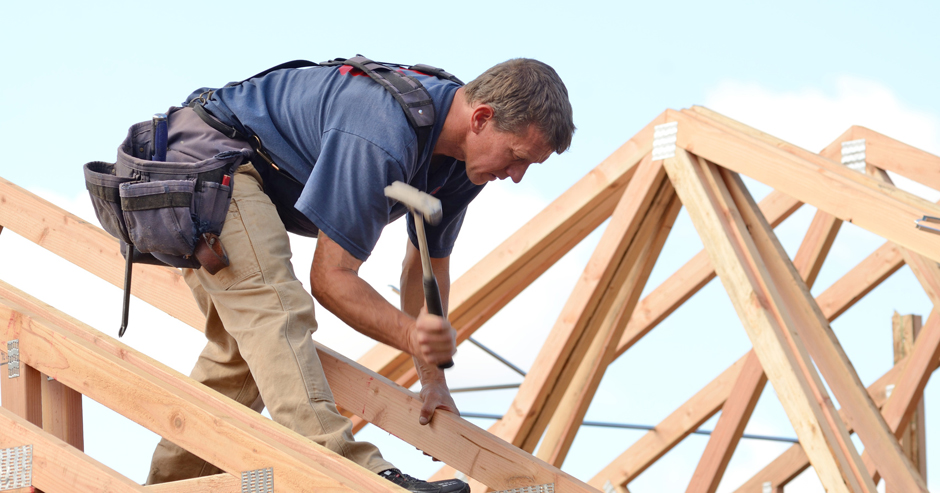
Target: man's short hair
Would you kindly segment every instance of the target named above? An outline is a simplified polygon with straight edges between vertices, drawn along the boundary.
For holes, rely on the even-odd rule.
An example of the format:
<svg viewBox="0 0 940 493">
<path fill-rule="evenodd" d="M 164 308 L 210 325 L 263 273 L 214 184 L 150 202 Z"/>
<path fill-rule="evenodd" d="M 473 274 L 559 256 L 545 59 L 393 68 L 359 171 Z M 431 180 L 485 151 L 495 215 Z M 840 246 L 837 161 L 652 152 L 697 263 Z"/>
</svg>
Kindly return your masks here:
<svg viewBox="0 0 940 493">
<path fill-rule="evenodd" d="M 465 86 L 465 95 L 470 104 L 482 103 L 493 107 L 495 124 L 498 129 L 514 133 L 524 132 L 529 125 L 533 124 L 539 129 L 555 152 L 560 154 L 569 148 L 575 128 L 571 106 L 566 87 L 554 69 L 545 63 L 533 59 L 517 58 L 495 65 Z"/>
</svg>

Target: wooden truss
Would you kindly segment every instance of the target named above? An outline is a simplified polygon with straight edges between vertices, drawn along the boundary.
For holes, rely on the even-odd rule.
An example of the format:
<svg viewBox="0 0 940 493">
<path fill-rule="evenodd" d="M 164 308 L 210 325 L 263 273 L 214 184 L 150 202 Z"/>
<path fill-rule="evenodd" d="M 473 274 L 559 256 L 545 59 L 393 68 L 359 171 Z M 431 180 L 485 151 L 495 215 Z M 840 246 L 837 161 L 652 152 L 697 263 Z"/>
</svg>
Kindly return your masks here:
<svg viewBox="0 0 940 493">
<path fill-rule="evenodd" d="M 940 300 L 940 236 L 913 227 L 923 215 L 940 217 L 940 207 L 894 187 L 886 170 L 940 190 L 940 159 L 862 127 L 853 127 L 816 155 L 705 109 L 664 112 L 460 278 L 451 286 L 451 318 L 461 343 L 605 220 L 611 220 L 508 411 L 487 432 L 450 413 L 438 412 L 432 426 L 418 426 L 416 396 L 406 389 L 418 380 L 409 356 L 379 344 L 356 363 L 321 345 L 320 358 L 337 402 L 360 427 L 371 422 L 448 464 L 434 478 L 461 472 L 470 478 L 475 492 L 512 489 L 551 483 L 559 492 L 626 491 L 630 482 L 720 410 L 721 414 L 687 492 L 715 492 L 767 381 L 772 385 L 800 441 L 739 488 L 739 492 L 778 491 L 811 464 L 829 492 L 873 492 L 882 477 L 891 491 L 927 492 L 922 391 L 940 360 L 940 316 L 894 316 L 895 366 L 866 390 L 829 324 L 906 263 L 935 306 Z M 271 468 L 277 491 L 402 491 L 382 479 L 7 284 L 0 282 L 0 314 L 6 319 L 0 340 L 19 343 L 20 377 L 1 380 L 0 448 L 32 446 L 32 485 L 45 491 L 143 491 L 242 492 L 241 473 Z M 607 367 L 716 276 L 720 279 L 754 348 L 585 483 L 560 470 Z M 82 453 L 81 395 L 86 395 L 220 467 L 224 474 L 144 488 Z M 124 263 L 112 236 L 0 178 L 0 225 L 121 287 Z M 197 329 L 204 320 L 177 270 L 143 265 L 136 267 L 133 294 Z M 815 299 L 809 292 L 844 220 L 884 237 L 887 242 Z M 706 248 L 647 296 L 639 299 L 678 213 L 684 204 Z M 772 230 L 805 203 L 818 210 L 796 255 L 791 261 Z M 866 174 L 851 170 L 838 163 L 843 142 L 865 140 Z M 675 149 L 667 156 L 652 153 L 656 126 L 677 124 Z M 757 204 L 738 174 L 759 180 L 775 190 Z M 866 447 L 860 455 L 849 435 L 855 432 Z M 835 409 L 823 379 L 843 409 Z"/>
</svg>

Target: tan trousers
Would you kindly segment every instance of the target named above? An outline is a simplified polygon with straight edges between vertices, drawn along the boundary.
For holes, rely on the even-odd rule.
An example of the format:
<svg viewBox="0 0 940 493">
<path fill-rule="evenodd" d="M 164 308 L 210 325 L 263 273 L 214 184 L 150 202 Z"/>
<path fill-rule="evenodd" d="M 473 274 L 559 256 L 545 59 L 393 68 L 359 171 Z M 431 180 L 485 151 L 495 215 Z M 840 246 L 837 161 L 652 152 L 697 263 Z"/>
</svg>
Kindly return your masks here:
<svg viewBox="0 0 940 493">
<path fill-rule="evenodd" d="M 184 277 L 206 319 L 206 334 L 208 341 L 191 374 L 192 378 L 258 412 L 266 405 L 275 421 L 376 473 L 395 467 L 384 460 L 375 445 L 353 440 L 350 421 L 338 413 L 310 334 L 317 328 L 312 297 L 294 275 L 288 236 L 274 206 L 262 189 L 261 178 L 251 164 L 240 166 L 235 175 L 233 197 L 221 237 L 232 264 L 213 276 L 203 270 L 184 269 Z M 220 473 L 220 469 L 163 438 L 155 450 L 147 485 Z"/>
</svg>

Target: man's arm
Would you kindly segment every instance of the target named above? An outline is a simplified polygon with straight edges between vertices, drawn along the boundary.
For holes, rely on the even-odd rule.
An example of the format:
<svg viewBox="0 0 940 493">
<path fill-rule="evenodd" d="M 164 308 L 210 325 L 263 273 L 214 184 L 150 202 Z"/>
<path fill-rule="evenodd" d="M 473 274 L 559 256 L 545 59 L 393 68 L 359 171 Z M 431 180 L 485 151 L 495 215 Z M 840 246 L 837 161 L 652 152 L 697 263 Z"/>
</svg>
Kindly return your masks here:
<svg viewBox="0 0 940 493">
<path fill-rule="evenodd" d="M 456 333 L 445 319 L 424 314 L 414 317 L 395 308 L 357 275 L 362 263 L 321 231 L 315 251 L 310 275 L 312 294 L 321 304 L 343 321 L 358 331 L 378 341 L 413 355 L 424 366 L 433 367 L 450 359 L 455 351 Z"/>
<path fill-rule="evenodd" d="M 444 371 L 433 365 L 428 365 L 415 356 L 415 365 L 422 384 L 421 395 L 424 403 L 419 418 L 420 424 L 428 424 L 436 408 L 444 409 L 455 413 L 459 412 L 447 388 Z M 400 286 L 402 311 L 411 316 L 419 316 L 426 309 L 423 288 L 423 274 L 419 250 L 408 240 L 403 262 Z M 450 281 L 449 268 L 449 257 L 431 259 L 431 265 L 440 290 L 444 319 L 447 317 L 448 309 Z"/>
</svg>

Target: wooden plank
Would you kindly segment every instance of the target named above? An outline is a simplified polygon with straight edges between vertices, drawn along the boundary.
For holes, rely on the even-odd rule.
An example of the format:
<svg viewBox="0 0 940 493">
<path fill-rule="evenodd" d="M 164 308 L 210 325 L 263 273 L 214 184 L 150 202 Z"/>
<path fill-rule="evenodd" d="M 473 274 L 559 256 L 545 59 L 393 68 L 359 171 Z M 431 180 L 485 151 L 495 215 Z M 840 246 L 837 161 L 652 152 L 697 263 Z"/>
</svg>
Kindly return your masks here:
<svg viewBox="0 0 940 493">
<path fill-rule="evenodd" d="M 721 417 L 711 435 L 686 491 L 688 493 L 714 493 L 717 489 L 729 462 L 763 390 L 767 380 L 756 354 L 752 351 L 748 353 L 744 368 L 736 382 L 728 399 L 722 407 Z"/>
<path fill-rule="evenodd" d="M 800 445 L 796 444 L 790 448 L 735 491 L 735 493 L 750 493 L 754 491 L 760 491 L 760 486 L 765 482 L 769 482 L 776 486 L 784 486 L 810 465 L 805 453 Z M 910 356 L 898 363 L 871 385 L 867 390 L 873 401 L 878 407 L 882 407 L 887 400 L 886 389 L 889 385 L 896 385 L 904 368 L 910 359 Z"/>
<path fill-rule="evenodd" d="M 723 178 L 766 265 L 776 292 L 792 320 L 795 330 L 841 405 L 845 415 L 866 447 L 865 452 L 871 456 L 880 469 L 884 469 L 891 482 L 910 492 L 920 491 L 927 492 L 926 485 L 905 457 L 887 425 L 871 399 L 826 319 L 771 229 L 759 212 L 738 174 L 722 168 L 719 173 Z"/>
<path fill-rule="evenodd" d="M 864 139 L 866 143 L 865 158 L 867 163 L 898 174 L 932 188 L 940 191 L 940 157 L 934 155 L 861 126 L 852 126 L 852 140 Z"/>
<path fill-rule="evenodd" d="M 346 406 L 376 425 L 412 444 L 435 458 L 447 457 L 447 462 L 470 477 L 481 481 L 491 488 L 503 490 L 554 482 L 556 491 L 596 493 L 593 489 L 571 476 L 469 423 L 450 412 L 437 410 L 430 424 L 422 427 L 416 426 L 421 406 L 420 397 L 385 378 L 375 374 L 323 346 L 318 346 L 319 354 L 335 397 L 344 402 Z"/>
<path fill-rule="evenodd" d="M 613 485 L 625 485 L 634 479 L 719 411 L 726 401 L 744 366 L 747 354 L 732 365 L 656 426 L 654 430 L 648 432 L 590 480 L 589 484 L 601 490 L 608 481 Z"/>
<path fill-rule="evenodd" d="M 82 395 L 61 383 L 44 375 L 41 375 L 42 423 L 43 430 L 64 441 L 80 451 L 84 451 L 83 418 Z"/>
<path fill-rule="evenodd" d="M 0 412 L 0 448 L 9 448 L 32 444 L 32 485 L 47 492 L 98 493 L 143 492 L 143 487 L 97 461 L 26 420 L 4 408 Z"/>
<path fill-rule="evenodd" d="M 887 426 L 896 437 L 900 438 L 922 399 L 923 390 L 940 358 L 940 316 L 935 309 L 925 323 L 894 389 L 882 408 L 882 413 Z M 873 456 L 871 458 L 867 447 L 863 458 L 876 483 L 880 476 L 884 476 L 886 483 L 899 491 L 911 491 L 903 489 L 903 485 L 892 480 L 893 471 L 887 470 Z M 916 468 L 913 473 L 920 481 L 924 481 Z"/>
<path fill-rule="evenodd" d="M 840 164 L 794 146 L 782 146 L 770 140 L 754 136 L 718 122 L 695 112 L 679 112 L 667 110 L 667 120 L 679 122 L 679 128 L 677 145 L 734 171 L 742 173 L 842 219 L 853 223 L 936 261 L 940 259 L 940 236 L 927 234 L 910 227 L 911 222 L 925 215 L 940 216 L 940 206 L 846 168 Z"/>
<path fill-rule="evenodd" d="M 537 357 L 509 409 L 501 420 L 490 428 L 491 432 L 507 441 L 528 451 L 534 448 L 558 403 L 549 400 L 550 395 L 557 392 L 558 397 L 562 396 L 589 344 L 579 344 L 579 340 L 590 341 L 594 334 L 585 332 L 586 329 L 598 329 L 589 323 L 607 291 L 624 255 L 665 176 L 661 165 L 654 166 L 648 156 L 640 165 L 636 175 L 631 181 L 609 224 Z"/>
<path fill-rule="evenodd" d="M 607 368 L 613 360 L 616 346 L 646 284 L 681 207 L 672 186 L 665 180 L 649 209 L 642 219 L 642 223 L 623 260 L 605 298 L 613 298 L 612 304 L 602 301 L 591 322 L 600 326 L 575 372 L 572 381 L 564 392 L 542 439 L 537 455 L 541 459 L 558 467 L 562 465 Z"/>
<path fill-rule="evenodd" d="M 712 434 L 687 490 L 687 493 L 696 492 L 715 493 L 766 383 L 766 377 L 755 353 L 751 350 L 748 354 L 748 363 L 739 378 L 731 397 L 722 408 L 721 416 Z M 827 256 L 841 224 L 839 220 L 821 211 L 816 214 L 807 231 L 795 257 L 794 266 L 808 287 L 812 286 Z M 768 220 L 772 228 L 773 223 Z"/>
<path fill-rule="evenodd" d="M 20 361 L 20 376 L 15 378 L 7 378 L 7 366 L 0 367 L 1 371 L 0 376 L 0 400 L 4 408 L 35 425 L 41 427 L 43 421 L 41 384 L 42 376 L 38 370 Z M 3 351 L 6 352 L 7 343 L 2 343 Z M 14 336 L 8 339 L 15 339 Z"/>
<path fill-rule="evenodd" d="M 835 283 L 818 296 L 816 301 L 828 321 L 833 321 L 898 270 L 904 265 L 903 258 L 897 245 L 891 242 L 886 242 Z"/>
<path fill-rule="evenodd" d="M 144 489 L 147 493 L 242 493 L 240 477 L 225 473 L 173 482 L 145 486 Z"/>
<path fill-rule="evenodd" d="M 558 259 L 609 217 L 642 158 L 651 151 L 654 126 L 665 122 L 661 114 L 645 127 L 493 251 L 453 282 L 451 289 L 449 319 L 458 332 L 458 341 L 463 342 L 480 326 L 540 275 Z M 384 375 L 390 374 L 390 369 L 399 366 L 403 357 L 397 352 L 379 348 L 361 357 L 359 363 Z"/>
<path fill-rule="evenodd" d="M 403 491 L 379 476 L 290 431 L 244 406 L 236 403 L 0 281 L 0 318 L 8 321 L 0 327 L 0 336 L 20 339 L 21 356 L 24 362 L 192 452 L 232 474 L 274 466 L 274 482 L 285 490 L 302 491 L 312 489 L 327 491 Z"/>
<path fill-rule="evenodd" d="M 61 257 L 91 272 L 123 290 L 124 262 L 119 250 L 118 240 L 99 228 L 0 177 L 0 224 Z M 203 325 L 205 320 L 178 270 L 138 263 L 134 268 L 132 293 L 170 315 L 194 327 Z"/>
<path fill-rule="evenodd" d="M 914 413 L 910 419 L 909 424 L 900 429 L 898 436 L 903 450 L 926 482 L 927 477 L 925 419 L 924 404 L 922 395 L 917 404 Z M 894 358 L 895 365 L 912 353 L 915 342 L 921 331 L 921 317 L 913 315 L 900 316 L 896 311 L 892 318 L 892 326 Z M 898 490 L 888 485 L 888 490 L 895 492 Z"/>
<path fill-rule="evenodd" d="M 616 349 L 616 357 L 619 357 L 716 276 L 706 253 L 703 249 L 675 273 L 641 300 L 633 314 Z M 759 203 L 762 212 L 774 226 L 778 225 L 800 208 L 802 203 L 777 191 L 773 191 Z"/>
<path fill-rule="evenodd" d="M 875 491 L 874 485 L 864 472 L 860 459 L 833 407 L 802 343 L 794 333 L 793 322 L 784 310 L 784 300 L 779 299 L 776 286 L 723 180 L 714 165 L 693 162 L 689 154 L 682 149 L 677 149 L 676 157 L 664 160 L 667 172 L 693 221 L 752 342 L 755 350 L 819 476 L 827 491 Z"/>
</svg>

